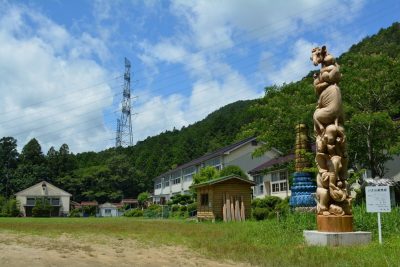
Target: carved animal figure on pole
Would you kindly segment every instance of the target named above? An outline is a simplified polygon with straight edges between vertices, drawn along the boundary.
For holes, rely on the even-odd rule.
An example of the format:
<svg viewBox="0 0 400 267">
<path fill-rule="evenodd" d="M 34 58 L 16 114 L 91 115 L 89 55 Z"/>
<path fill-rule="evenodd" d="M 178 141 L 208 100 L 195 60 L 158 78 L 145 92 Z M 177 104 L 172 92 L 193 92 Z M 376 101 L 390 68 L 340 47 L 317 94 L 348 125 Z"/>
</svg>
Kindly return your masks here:
<svg viewBox="0 0 400 267">
<path fill-rule="evenodd" d="M 351 199 L 348 194 L 347 187 L 347 167 L 348 161 L 346 149 L 346 139 L 343 124 L 344 123 L 342 101 L 340 89 L 338 85 L 341 78 L 340 68 L 335 59 L 327 50 L 325 46 L 321 48 L 317 47 L 311 50 L 311 59 L 315 66 L 321 64 L 321 69 L 319 73 L 314 75 L 314 85 L 315 91 L 318 96 L 318 104 L 313 116 L 317 147 L 316 156 L 315 160 L 318 168 L 316 197 L 318 202 L 317 209 L 318 214 L 323 215 L 351 215 Z"/>
</svg>

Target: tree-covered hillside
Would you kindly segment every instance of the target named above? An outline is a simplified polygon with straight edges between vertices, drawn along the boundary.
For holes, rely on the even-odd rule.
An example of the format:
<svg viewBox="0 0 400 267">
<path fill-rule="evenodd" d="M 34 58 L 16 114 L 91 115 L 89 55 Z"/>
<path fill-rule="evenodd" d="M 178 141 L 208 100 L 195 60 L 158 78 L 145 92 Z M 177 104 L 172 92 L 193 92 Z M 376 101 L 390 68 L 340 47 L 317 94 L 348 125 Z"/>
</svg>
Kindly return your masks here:
<svg viewBox="0 0 400 267">
<path fill-rule="evenodd" d="M 0 194 L 9 195 L 43 179 L 53 183 L 71 193 L 76 201 L 87 200 L 96 200 L 100 202 L 109 201 L 117 201 L 124 197 L 135 197 L 141 192 L 152 189 L 152 178 L 176 166 L 226 145 L 230 144 L 234 141 L 242 126 L 252 121 L 252 116 L 246 111 L 255 101 L 249 100 L 232 103 L 210 114 L 203 120 L 178 130 L 168 131 L 139 142 L 134 146 L 126 148 L 113 148 L 100 152 L 86 152 L 75 155 L 71 154 L 65 144 L 58 149 L 50 148 L 47 155 L 43 155 L 39 142 L 35 139 L 25 145 L 20 155 L 16 151 L 16 140 L 12 138 L 4 138 L 0 140 L 0 155 L 10 155 L 10 159 L 0 159 L 4 163 L 0 166 L 5 166 L 8 160 L 10 168 L 2 168 L 1 181 L 5 188 L 0 188 Z M 8 151 L 15 151 L 12 156 Z"/>
<path fill-rule="evenodd" d="M 398 117 L 400 110 L 400 23 L 394 23 L 390 28 L 381 30 L 378 34 L 365 39 L 338 58 L 342 75 L 340 86 L 345 109 L 345 128 L 347 132 L 348 149 L 351 167 L 355 169 L 365 168 L 371 170 L 373 176 L 383 176 L 385 172 L 383 163 L 396 153 L 400 152 L 399 125 L 393 119 Z M 306 123 L 311 130 L 313 126 L 312 115 L 315 109 L 317 98 L 314 92 L 312 72 L 306 77 L 298 82 L 279 86 L 266 87 L 266 96 L 252 106 L 251 111 L 257 119 L 244 127 L 241 136 L 257 135 L 259 139 L 264 141 L 265 145 L 260 152 L 275 147 L 288 153 L 292 148 L 295 141 L 294 128 L 298 122 Z"/>
<path fill-rule="evenodd" d="M 75 155 L 70 153 L 67 144 L 62 145 L 59 149 L 51 148 L 45 156 L 38 142 L 34 139 L 24 146 L 20 155 L 16 149 L 16 140 L 10 137 L 0 139 L 0 195 L 10 195 L 41 180 L 47 180 L 73 194 L 75 200 L 117 201 L 124 197 L 135 197 L 141 192 L 152 189 L 152 178 L 176 166 L 245 137 L 256 136 L 265 143 L 264 150 L 274 147 L 288 153 L 294 145 L 294 127 L 298 122 L 306 123 L 312 130 L 312 117 L 317 101 L 312 84 L 312 72 L 299 82 L 276 86 L 267 87 L 265 97 L 257 100 L 241 101 L 226 106 L 212 113 L 203 120 L 178 130 L 168 131 L 139 142 L 134 146 L 126 148 L 114 148 L 99 152 L 86 152 Z M 400 152 L 399 127 L 392 119 L 400 115 L 400 24 L 395 22 L 390 28 L 382 30 L 376 35 L 364 39 L 338 58 L 343 76 L 340 84 L 345 107 L 349 152 L 352 167 L 371 169 L 375 175 L 384 175 L 382 163 L 394 153 Z"/>
</svg>

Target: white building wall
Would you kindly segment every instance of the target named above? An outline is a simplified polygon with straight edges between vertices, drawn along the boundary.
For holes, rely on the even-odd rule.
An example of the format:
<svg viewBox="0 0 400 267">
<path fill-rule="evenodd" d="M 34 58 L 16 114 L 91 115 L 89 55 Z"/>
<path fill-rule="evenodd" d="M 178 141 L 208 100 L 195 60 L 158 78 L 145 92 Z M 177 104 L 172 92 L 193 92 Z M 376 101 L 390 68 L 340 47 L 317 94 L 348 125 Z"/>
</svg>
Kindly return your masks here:
<svg viewBox="0 0 400 267">
<path fill-rule="evenodd" d="M 22 216 L 25 216 L 25 211 L 24 206 L 26 205 L 26 201 L 27 197 L 25 196 L 16 196 L 16 200 L 18 201 L 19 205 L 20 212 L 24 215 Z"/>
<path fill-rule="evenodd" d="M 253 157 L 253 151 L 261 146 L 258 145 L 254 146 L 251 142 L 235 150 L 224 156 L 223 160 L 224 162 L 224 166 L 235 165 L 240 167 L 243 171 L 247 172 L 251 170 L 265 162 L 270 160 L 280 155 L 279 153 L 273 150 L 267 152 L 263 155 L 259 157 Z"/>
<path fill-rule="evenodd" d="M 68 196 L 64 196 L 60 197 L 60 212 L 65 215 L 68 215 L 70 210 L 70 197 Z"/>
<path fill-rule="evenodd" d="M 103 217 L 117 217 L 118 215 L 118 210 L 114 208 L 100 208 L 100 216 Z M 105 210 L 107 209 L 111 209 L 111 214 L 106 214 Z"/>
<path fill-rule="evenodd" d="M 383 176 L 386 178 L 390 178 L 395 180 L 396 181 L 400 181 L 400 155 L 396 155 L 398 156 L 394 156 L 392 160 L 388 161 L 385 163 L 385 167 L 387 170 L 386 174 Z"/>
</svg>

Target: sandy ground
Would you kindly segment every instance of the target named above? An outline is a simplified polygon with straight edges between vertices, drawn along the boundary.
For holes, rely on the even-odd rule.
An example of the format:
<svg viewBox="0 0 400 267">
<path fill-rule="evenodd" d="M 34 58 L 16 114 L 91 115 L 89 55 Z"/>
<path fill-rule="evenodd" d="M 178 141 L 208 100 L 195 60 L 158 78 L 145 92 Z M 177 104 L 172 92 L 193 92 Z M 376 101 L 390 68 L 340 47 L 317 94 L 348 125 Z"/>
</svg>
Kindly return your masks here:
<svg viewBox="0 0 400 267">
<path fill-rule="evenodd" d="M 250 266 L 242 264 L 230 262 L 219 262 L 208 259 L 189 250 L 181 247 L 167 246 L 156 246 L 158 247 L 145 246 L 134 240 L 119 238 L 93 237 L 87 236 L 76 239 L 66 234 L 53 238 L 7 232 L 0 232 L 0 266 L 21 266 L 25 267 L 48 266 L 71 266 L 75 267 L 92 266 L 112 266 L 116 267 L 123 266 L 213 266 L 217 267 L 234 266 Z"/>
</svg>

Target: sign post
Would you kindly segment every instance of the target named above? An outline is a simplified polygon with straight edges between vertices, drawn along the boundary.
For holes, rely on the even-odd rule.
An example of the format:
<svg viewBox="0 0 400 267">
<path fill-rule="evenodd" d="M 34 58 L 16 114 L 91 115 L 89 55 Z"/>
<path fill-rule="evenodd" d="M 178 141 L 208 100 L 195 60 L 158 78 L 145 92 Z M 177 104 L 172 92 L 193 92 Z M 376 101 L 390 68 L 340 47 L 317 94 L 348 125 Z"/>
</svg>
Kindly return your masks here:
<svg viewBox="0 0 400 267">
<path fill-rule="evenodd" d="M 390 191 L 389 186 L 366 186 L 365 188 L 366 196 L 366 200 L 367 212 L 377 212 L 378 218 L 378 225 L 379 243 L 382 244 L 381 220 L 380 212 L 391 212 Z"/>
</svg>

